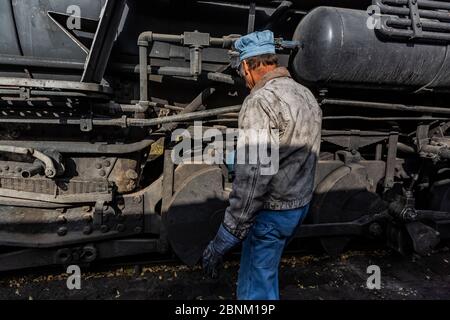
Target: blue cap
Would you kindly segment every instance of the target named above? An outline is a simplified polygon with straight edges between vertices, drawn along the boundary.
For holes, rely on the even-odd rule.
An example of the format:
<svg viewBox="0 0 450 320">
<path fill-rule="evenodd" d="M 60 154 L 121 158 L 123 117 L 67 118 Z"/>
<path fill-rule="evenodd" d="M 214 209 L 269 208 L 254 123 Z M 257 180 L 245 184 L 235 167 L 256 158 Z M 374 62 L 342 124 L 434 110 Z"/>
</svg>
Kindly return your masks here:
<svg viewBox="0 0 450 320">
<path fill-rule="evenodd" d="M 245 59 L 256 56 L 264 54 L 275 54 L 275 45 L 273 32 L 269 30 L 258 32 L 254 32 L 241 37 L 235 41 L 234 46 L 235 48 L 240 54 L 239 58 L 241 63 Z"/>
</svg>

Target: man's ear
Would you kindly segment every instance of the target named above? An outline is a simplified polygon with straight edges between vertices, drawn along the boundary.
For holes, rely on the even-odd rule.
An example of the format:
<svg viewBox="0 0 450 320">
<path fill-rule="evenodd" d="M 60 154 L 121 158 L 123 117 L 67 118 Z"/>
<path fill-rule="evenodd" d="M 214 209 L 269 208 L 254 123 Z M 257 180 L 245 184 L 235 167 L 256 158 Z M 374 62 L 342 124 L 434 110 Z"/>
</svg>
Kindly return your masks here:
<svg viewBox="0 0 450 320">
<path fill-rule="evenodd" d="M 246 60 L 243 60 L 242 64 L 243 62 L 243 66 L 244 72 L 246 74 L 250 74 L 250 70 Z"/>
<path fill-rule="evenodd" d="M 253 87 L 255 83 L 253 76 L 253 75 L 246 60 L 245 60 L 241 63 L 243 63 L 243 68 L 245 76 L 246 82 L 250 89 L 253 88 Z"/>
</svg>

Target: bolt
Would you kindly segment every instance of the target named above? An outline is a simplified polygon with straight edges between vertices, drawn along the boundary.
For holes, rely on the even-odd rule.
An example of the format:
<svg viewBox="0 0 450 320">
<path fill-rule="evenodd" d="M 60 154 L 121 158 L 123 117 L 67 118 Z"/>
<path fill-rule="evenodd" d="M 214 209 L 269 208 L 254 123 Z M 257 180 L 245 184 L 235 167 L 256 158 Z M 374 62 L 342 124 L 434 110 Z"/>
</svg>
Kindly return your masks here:
<svg viewBox="0 0 450 320">
<path fill-rule="evenodd" d="M 100 231 L 103 233 L 105 233 L 109 231 L 109 227 L 107 225 L 103 224 L 102 226 L 101 224 Z"/>
<path fill-rule="evenodd" d="M 60 236 L 64 236 L 66 235 L 68 230 L 67 229 L 66 227 L 60 227 L 59 229 L 58 227 L 57 234 Z"/>
<path fill-rule="evenodd" d="M 136 226 L 134 230 L 135 232 L 136 233 L 141 233 L 142 231 L 142 227 L 138 226 L 137 227 Z"/>
<path fill-rule="evenodd" d="M 22 168 L 21 167 L 17 167 L 17 171 L 18 173 L 22 172 Z"/>
<path fill-rule="evenodd" d="M 122 210 L 125 208 L 125 204 L 124 201 L 121 201 L 117 203 L 117 207 L 121 210 Z"/>
<path fill-rule="evenodd" d="M 133 202 L 137 204 L 139 204 L 141 201 L 141 197 L 139 196 L 134 196 L 133 198 Z"/>
<path fill-rule="evenodd" d="M 65 223 L 67 222 L 67 218 L 63 215 L 59 215 L 57 218 L 57 221 L 61 223 Z"/>
<path fill-rule="evenodd" d="M 128 171 L 127 169 L 126 175 L 128 178 L 134 180 L 138 178 L 138 175 L 136 171 L 131 169 L 129 169 Z"/>
<path fill-rule="evenodd" d="M 99 175 L 103 177 L 103 176 L 107 175 L 106 174 L 105 170 L 100 170 L 99 173 Z"/>
<path fill-rule="evenodd" d="M 108 167 L 111 165 L 110 161 L 108 160 L 104 160 L 103 162 L 103 166 Z"/>
<path fill-rule="evenodd" d="M 85 226 L 83 229 L 83 234 L 88 235 L 92 233 L 92 227 L 88 225 L 89 226 Z"/>
<path fill-rule="evenodd" d="M 83 220 L 84 220 L 88 222 L 91 222 L 93 219 L 92 215 L 88 214 L 85 214 L 82 216 Z"/>
<path fill-rule="evenodd" d="M 121 224 L 118 224 L 117 227 L 117 231 L 122 232 L 125 230 L 125 225 Z"/>
<path fill-rule="evenodd" d="M 45 169 L 45 175 L 48 177 L 54 177 L 55 175 L 55 174 L 54 170 L 50 169 Z"/>
<path fill-rule="evenodd" d="M 102 164 L 98 163 L 96 163 L 95 166 L 96 169 L 101 169 L 102 168 Z"/>
</svg>

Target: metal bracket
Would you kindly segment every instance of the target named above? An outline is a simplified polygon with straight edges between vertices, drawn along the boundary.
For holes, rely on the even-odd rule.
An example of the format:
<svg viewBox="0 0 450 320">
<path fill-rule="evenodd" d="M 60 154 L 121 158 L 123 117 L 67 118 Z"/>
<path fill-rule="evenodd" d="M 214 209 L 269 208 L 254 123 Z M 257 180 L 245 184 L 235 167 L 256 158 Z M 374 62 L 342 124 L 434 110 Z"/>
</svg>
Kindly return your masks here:
<svg viewBox="0 0 450 320">
<path fill-rule="evenodd" d="M 416 141 L 417 149 L 420 150 L 421 150 L 423 146 L 428 144 L 429 142 L 429 126 L 428 124 L 426 125 L 421 124 L 417 126 L 416 135 Z"/>
<path fill-rule="evenodd" d="M 256 6 L 255 2 L 251 2 L 250 5 L 249 9 L 249 13 L 248 24 L 247 33 L 251 33 L 254 31 L 255 25 Z"/>
<path fill-rule="evenodd" d="M 80 120 L 80 130 L 84 132 L 88 132 L 92 131 L 93 127 L 93 121 L 91 117 L 87 118 L 88 117 L 82 117 Z"/>
<path fill-rule="evenodd" d="M 103 223 L 103 214 L 105 206 L 105 202 L 103 201 L 97 201 L 94 208 L 93 217 L 93 224 L 99 226 L 101 226 Z"/>
<path fill-rule="evenodd" d="M 418 6 L 418 1 L 416 0 L 408 0 L 408 3 L 410 11 L 410 16 L 412 24 L 413 31 L 413 35 L 410 39 L 417 38 L 421 38 L 423 35 L 422 24 L 420 18 Z"/>
<path fill-rule="evenodd" d="M 388 143 L 388 151 L 386 163 L 386 169 L 384 185 L 384 189 L 386 190 L 392 188 L 394 184 L 394 178 L 396 162 L 397 151 L 398 137 L 398 132 L 391 132 L 389 136 Z"/>
<path fill-rule="evenodd" d="M 30 99 L 30 95 L 31 91 L 30 88 L 20 87 L 19 90 L 20 98 L 24 100 L 28 100 Z"/>
</svg>

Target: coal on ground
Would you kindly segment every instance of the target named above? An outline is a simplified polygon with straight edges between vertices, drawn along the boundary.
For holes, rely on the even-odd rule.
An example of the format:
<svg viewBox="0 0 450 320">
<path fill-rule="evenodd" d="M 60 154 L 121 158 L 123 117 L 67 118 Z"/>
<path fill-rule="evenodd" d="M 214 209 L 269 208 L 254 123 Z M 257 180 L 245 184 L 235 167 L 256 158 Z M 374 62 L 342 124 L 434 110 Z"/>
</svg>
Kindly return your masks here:
<svg viewBox="0 0 450 320">
<path fill-rule="evenodd" d="M 283 257 L 279 275 L 281 299 L 323 300 L 336 299 L 450 299 L 450 251 L 445 247 L 426 257 L 414 256 L 402 256 L 389 250 L 350 251 L 335 258 L 324 254 L 304 255 L 290 255 Z M 41 268 L 39 272 L 31 271 L 27 273 L 0 275 L 0 299 L 150 299 L 235 299 L 235 291 L 239 264 L 238 260 L 232 260 L 225 263 L 218 279 L 206 278 L 199 267 L 190 268 L 181 264 L 172 264 L 116 267 L 106 270 L 95 270 L 95 268 L 81 267 L 81 289 L 69 290 L 67 286 L 68 275 L 63 268 L 47 270 Z M 371 265 L 379 266 L 381 274 L 381 289 L 369 289 L 366 284 L 370 274 L 367 269 Z"/>
</svg>

